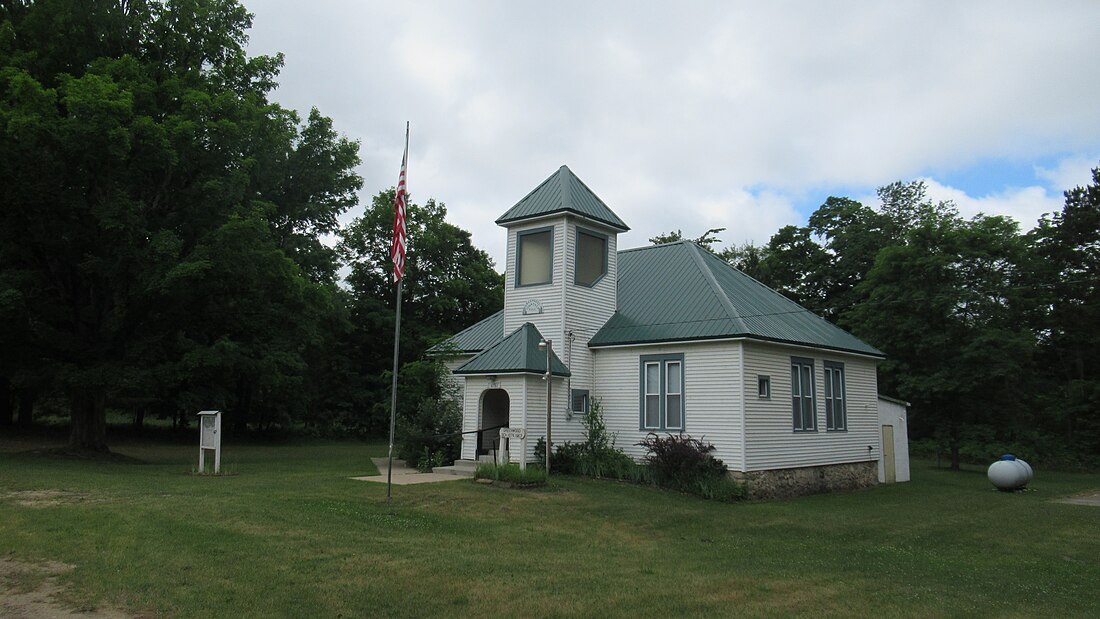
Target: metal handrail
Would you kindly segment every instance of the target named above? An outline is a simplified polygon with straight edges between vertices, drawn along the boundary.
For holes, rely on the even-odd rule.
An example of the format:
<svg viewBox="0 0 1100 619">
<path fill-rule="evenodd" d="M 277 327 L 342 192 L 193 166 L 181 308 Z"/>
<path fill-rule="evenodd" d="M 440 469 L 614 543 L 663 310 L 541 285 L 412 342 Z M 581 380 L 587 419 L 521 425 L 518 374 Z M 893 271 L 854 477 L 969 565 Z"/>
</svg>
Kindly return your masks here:
<svg viewBox="0 0 1100 619">
<path fill-rule="evenodd" d="M 461 433 L 464 434 L 477 431 L 477 437 L 475 451 L 475 455 L 479 455 L 481 453 L 484 433 L 502 428 L 507 427 L 507 424 L 502 424 L 500 425 Z M 497 438 L 498 443 L 493 446 L 494 450 L 499 447 L 499 437 Z"/>
</svg>

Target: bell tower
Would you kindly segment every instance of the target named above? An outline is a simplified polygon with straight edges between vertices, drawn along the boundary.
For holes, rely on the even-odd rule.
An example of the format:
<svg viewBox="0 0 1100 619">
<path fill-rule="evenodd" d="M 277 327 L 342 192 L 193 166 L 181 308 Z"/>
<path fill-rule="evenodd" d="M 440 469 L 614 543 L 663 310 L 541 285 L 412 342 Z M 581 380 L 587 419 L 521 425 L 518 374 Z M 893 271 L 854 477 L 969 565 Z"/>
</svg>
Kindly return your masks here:
<svg viewBox="0 0 1100 619">
<path fill-rule="evenodd" d="M 592 389 L 592 361 L 587 342 L 617 309 L 617 234 L 629 230 L 628 226 L 567 167 L 563 166 L 495 221 L 508 230 L 505 288 L 504 335 L 510 334 L 526 322 L 534 324 L 543 335 L 554 342 L 554 351 L 570 369 L 572 396 L 560 407 L 581 408 L 588 402 L 572 402 Z"/>
</svg>

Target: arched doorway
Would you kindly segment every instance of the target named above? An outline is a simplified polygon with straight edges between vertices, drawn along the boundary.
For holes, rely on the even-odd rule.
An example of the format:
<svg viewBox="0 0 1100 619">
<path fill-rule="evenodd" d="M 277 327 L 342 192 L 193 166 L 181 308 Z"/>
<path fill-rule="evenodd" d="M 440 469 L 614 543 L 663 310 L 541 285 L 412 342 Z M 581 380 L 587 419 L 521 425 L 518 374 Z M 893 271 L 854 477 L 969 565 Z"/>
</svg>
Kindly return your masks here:
<svg viewBox="0 0 1100 619">
<path fill-rule="evenodd" d="M 509 424 L 509 412 L 510 402 L 508 394 L 504 389 L 486 389 L 481 396 L 479 427 L 482 431 L 478 433 L 477 450 L 477 455 L 487 455 L 499 448 L 499 428 Z"/>
</svg>

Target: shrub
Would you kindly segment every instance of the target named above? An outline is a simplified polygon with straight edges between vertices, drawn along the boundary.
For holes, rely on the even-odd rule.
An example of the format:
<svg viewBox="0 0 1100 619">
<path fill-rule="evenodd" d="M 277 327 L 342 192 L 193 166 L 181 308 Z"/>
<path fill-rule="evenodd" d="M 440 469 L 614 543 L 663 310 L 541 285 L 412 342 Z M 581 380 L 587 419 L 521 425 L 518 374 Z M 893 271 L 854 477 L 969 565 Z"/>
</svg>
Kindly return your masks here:
<svg viewBox="0 0 1100 619">
<path fill-rule="evenodd" d="M 420 456 L 415 465 L 416 470 L 424 473 L 431 472 L 434 467 L 445 466 L 451 464 L 455 459 L 449 452 L 441 451 L 431 451 L 426 445 L 422 451 Z"/>
<path fill-rule="evenodd" d="M 428 398 L 421 401 L 414 415 L 407 417 L 403 416 L 398 419 L 398 431 L 399 439 L 398 456 L 406 461 L 408 465 L 423 470 L 430 470 L 431 466 L 448 465 L 460 456 L 462 414 L 457 402 L 449 397 L 442 398 Z"/>
<path fill-rule="evenodd" d="M 585 458 L 586 452 L 584 443 L 575 443 L 565 442 L 556 446 L 552 458 L 552 468 L 554 473 L 569 474 L 581 474 L 581 461 Z M 541 444 L 543 448 L 540 455 L 545 453 L 545 448 L 544 443 Z M 535 449 L 538 451 L 538 444 Z"/>
<path fill-rule="evenodd" d="M 655 482 L 659 485 L 698 495 L 710 499 L 729 501 L 743 497 L 743 489 L 729 477 L 727 465 L 712 455 L 716 448 L 710 443 L 687 436 L 668 435 L 663 437 L 650 433 L 638 445 L 647 448 L 645 460 L 651 470 Z"/>
</svg>

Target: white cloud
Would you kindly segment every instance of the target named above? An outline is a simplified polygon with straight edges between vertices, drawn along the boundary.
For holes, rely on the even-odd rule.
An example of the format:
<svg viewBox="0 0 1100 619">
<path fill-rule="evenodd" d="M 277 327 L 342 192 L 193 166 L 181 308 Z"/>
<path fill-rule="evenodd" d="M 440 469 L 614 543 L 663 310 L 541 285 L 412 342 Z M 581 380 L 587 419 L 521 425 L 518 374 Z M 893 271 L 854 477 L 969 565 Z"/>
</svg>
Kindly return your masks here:
<svg viewBox="0 0 1100 619">
<path fill-rule="evenodd" d="M 1036 166 L 1036 176 L 1047 181 L 1049 188 L 1060 191 L 1064 191 L 1081 186 L 1085 186 L 1092 183 L 1092 170 L 1100 165 L 1100 157 L 1078 155 L 1060 160 L 1055 167 L 1050 169 Z"/>
<path fill-rule="evenodd" d="M 1038 220 L 1043 214 L 1059 212 L 1063 204 L 1063 196 L 1059 193 L 1053 193 L 1044 187 L 1034 186 L 1015 188 L 984 196 L 970 196 L 965 191 L 944 185 L 931 178 L 924 178 L 929 198 L 934 201 L 949 200 L 954 202 L 962 216 L 970 218 L 978 214 L 1010 216 L 1018 222 L 1023 232 L 1035 227 Z"/>
<path fill-rule="evenodd" d="M 727 226 L 726 241 L 765 241 L 781 224 L 805 221 L 792 204 L 818 204 L 835 188 L 872 187 L 937 171 L 958 171 L 990 161 L 1045 161 L 1071 153 L 1100 153 L 1100 83 L 1090 65 L 1100 33 L 1100 5 L 1091 2 L 843 3 L 587 2 L 330 1 L 306 5 L 288 0 L 244 0 L 256 15 L 252 53 L 286 52 L 287 63 L 275 99 L 302 111 L 316 104 L 342 130 L 363 143 L 364 200 L 396 181 L 404 120 L 412 120 L 410 187 L 419 201 L 432 196 L 448 204 L 452 219 L 503 264 L 504 233 L 491 222 L 565 162 L 634 229 L 622 239 L 625 248 L 663 231 Z M 1029 228 L 1039 213 L 1060 207 L 1063 189 L 1087 182 L 1096 159 L 1073 155 L 1050 170 L 1035 168 L 1045 187 L 1028 178 L 993 191 L 937 186 L 964 210 L 1011 214 Z"/>
</svg>

